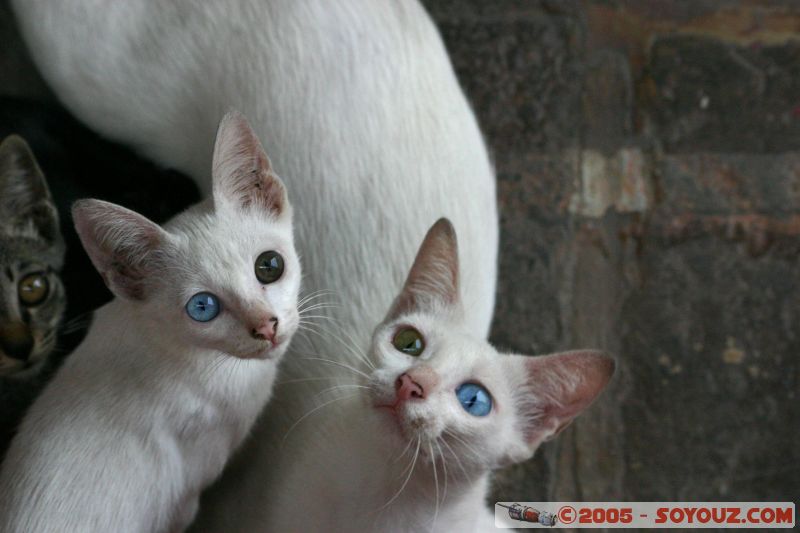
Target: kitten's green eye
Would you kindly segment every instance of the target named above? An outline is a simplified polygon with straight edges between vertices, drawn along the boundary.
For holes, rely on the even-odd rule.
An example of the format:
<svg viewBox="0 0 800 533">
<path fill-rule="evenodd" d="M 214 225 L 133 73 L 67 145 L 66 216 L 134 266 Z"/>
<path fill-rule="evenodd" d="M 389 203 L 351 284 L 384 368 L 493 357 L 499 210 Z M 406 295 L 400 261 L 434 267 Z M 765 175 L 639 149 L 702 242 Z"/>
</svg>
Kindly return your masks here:
<svg viewBox="0 0 800 533">
<path fill-rule="evenodd" d="M 414 328 L 405 328 L 396 333 L 392 341 L 393 344 L 396 349 L 402 352 L 413 356 L 417 356 L 421 355 L 425 348 L 424 340 L 421 334 Z"/>
<path fill-rule="evenodd" d="M 284 271 L 284 261 L 282 256 L 276 251 L 267 251 L 260 254 L 257 259 L 255 265 L 255 273 L 258 280 L 263 284 L 269 284 L 278 280 L 282 275 Z"/>
<path fill-rule="evenodd" d="M 18 283 L 18 294 L 20 302 L 24 305 L 29 306 L 34 306 L 44 301 L 47 297 L 49 293 L 49 284 L 46 276 L 42 273 L 35 273 L 26 276 Z"/>
</svg>

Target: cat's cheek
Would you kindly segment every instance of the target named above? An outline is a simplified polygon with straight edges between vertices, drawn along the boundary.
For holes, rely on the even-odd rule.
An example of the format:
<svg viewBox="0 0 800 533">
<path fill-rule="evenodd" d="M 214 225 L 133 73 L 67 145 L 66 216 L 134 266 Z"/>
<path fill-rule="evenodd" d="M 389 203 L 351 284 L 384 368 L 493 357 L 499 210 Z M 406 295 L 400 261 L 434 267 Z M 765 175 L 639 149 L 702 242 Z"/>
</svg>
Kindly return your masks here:
<svg viewBox="0 0 800 533">
<path fill-rule="evenodd" d="M 203 323 L 194 321 L 187 316 L 182 318 L 180 322 L 182 331 L 175 333 L 184 337 L 187 343 L 198 349 L 205 349 L 210 348 L 217 351 L 228 351 L 225 349 L 230 343 L 223 333 L 224 329 L 214 321 Z"/>
<path fill-rule="evenodd" d="M 373 406 L 382 406 L 393 405 L 396 399 L 396 394 L 394 384 L 395 376 L 383 370 L 375 370 L 372 374 L 366 385 L 370 387 L 371 398 Z"/>
<path fill-rule="evenodd" d="M 230 315 L 224 313 L 210 322 L 197 322 L 191 321 L 187 334 L 192 337 L 192 344 L 199 349 L 210 349 L 241 359 L 274 359 L 284 352 L 288 343 L 284 343 L 271 350 L 272 347 L 252 339 L 244 325 Z"/>
<path fill-rule="evenodd" d="M 281 317 L 281 322 L 278 331 L 278 337 L 279 343 L 284 344 L 290 342 L 298 328 L 300 320 L 300 316 L 295 304 L 294 302 L 291 305 L 284 309 L 279 314 Z"/>
</svg>

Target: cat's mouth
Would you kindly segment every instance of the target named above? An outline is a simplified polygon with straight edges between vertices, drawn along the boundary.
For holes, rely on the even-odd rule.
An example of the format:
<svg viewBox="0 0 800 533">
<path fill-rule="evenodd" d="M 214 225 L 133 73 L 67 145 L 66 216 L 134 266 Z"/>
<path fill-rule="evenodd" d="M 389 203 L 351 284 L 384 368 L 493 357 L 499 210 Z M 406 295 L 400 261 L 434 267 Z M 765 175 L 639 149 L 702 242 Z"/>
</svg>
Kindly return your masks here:
<svg viewBox="0 0 800 533">
<path fill-rule="evenodd" d="M 260 341 L 255 348 L 248 350 L 244 350 L 231 354 L 238 358 L 245 359 L 250 359 L 273 360 L 280 358 L 286 350 L 287 341 L 291 338 L 290 334 L 285 336 L 276 336 L 273 341 L 268 340 Z"/>
<path fill-rule="evenodd" d="M 404 425 L 402 414 L 398 410 L 399 405 L 393 404 L 373 404 L 376 410 L 387 415 L 391 420 L 390 424 L 401 436 L 405 436 L 406 432 Z"/>
<path fill-rule="evenodd" d="M 289 344 L 296 330 L 296 324 L 292 323 L 291 319 L 287 319 L 285 325 L 282 321 L 282 326 L 272 338 L 260 339 L 248 339 L 248 344 L 235 352 L 229 352 L 237 358 L 246 359 L 276 360 L 282 357 L 287 350 Z"/>
<path fill-rule="evenodd" d="M 251 351 L 244 351 L 233 355 L 241 359 L 272 359 L 277 357 L 280 353 L 277 349 L 281 343 L 276 340 L 276 342 L 267 341 L 257 348 Z"/>
<path fill-rule="evenodd" d="M 397 408 L 396 404 L 374 404 L 374 408 L 384 410 L 390 414 L 394 417 L 399 419 L 399 413 L 397 412 Z"/>
<path fill-rule="evenodd" d="M 406 410 L 403 402 L 397 401 L 393 403 L 374 403 L 373 405 L 378 411 L 386 414 L 391 420 L 391 425 L 399 431 L 400 435 L 406 438 L 416 437 L 422 433 L 426 432 L 428 425 L 424 417 L 410 415 Z"/>
</svg>

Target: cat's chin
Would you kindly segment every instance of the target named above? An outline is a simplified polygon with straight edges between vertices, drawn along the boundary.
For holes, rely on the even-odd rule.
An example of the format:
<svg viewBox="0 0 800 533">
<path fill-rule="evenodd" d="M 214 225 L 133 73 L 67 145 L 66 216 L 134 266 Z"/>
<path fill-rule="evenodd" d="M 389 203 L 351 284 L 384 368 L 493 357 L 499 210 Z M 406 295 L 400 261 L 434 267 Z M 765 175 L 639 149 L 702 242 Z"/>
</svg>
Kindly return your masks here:
<svg viewBox="0 0 800 533">
<path fill-rule="evenodd" d="M 384 425 L 390 428 L 385 434 L 391 435 L 398 440 L 401 446 L 405 446 L 409 441 L 413 442 L 419 439 L 423 442 L 428 441 L 436 437 L 431 437 L 430 430 L 428 422 L 421 418 L 415 417 L 409 417 L 402 407 L 384 403 L 374 402 L 373 405 L 375 411 L 382 420 Z M 422 449 L 418 452 L 423 455 L 427 455 L 426 450 Z"/>
<path fill-rule="evenodd" d="M 230 354 L 239 359 L 250 360 L 273 360 L 279 358 L 284 351 L 282 346 L 278 345 L 269 345 L 266 347 L 256 349 L 252 351 L 244 351 Z"/>
<path fill-rule="evenodd" d="M 280 359 L 286 351 L 288 342 L 280 342 L 273 343 L 268 343 L 251 351 L 232 352 L 229 354 L 239 359 L 250 360 L 270 360 L 274 361 Z"/>
<path fill-rule="evenodd" d="M 401 415 L 393 405 L 381 404 L 373 404 L 375 411 L 379 413 L 381 419 L 384 420 L 385 424 L 390 427 L 395 435 L 404 441 L 408 439 L 417 436 L 409 434 Z"/>
</svg>

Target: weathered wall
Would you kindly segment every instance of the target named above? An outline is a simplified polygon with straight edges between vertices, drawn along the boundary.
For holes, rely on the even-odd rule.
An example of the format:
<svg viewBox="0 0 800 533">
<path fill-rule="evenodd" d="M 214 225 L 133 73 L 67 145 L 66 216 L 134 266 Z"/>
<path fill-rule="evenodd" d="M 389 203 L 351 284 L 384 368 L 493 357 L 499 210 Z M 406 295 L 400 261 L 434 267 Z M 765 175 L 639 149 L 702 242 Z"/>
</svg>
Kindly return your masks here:
<svg viewBox="0 0 800 533">
<path fill-rule="evenodd" d="M 608 395 L 528 464 L 503 472 L 496 484 L 497 499 L 670 500 L 797 500 L 800 496 L 799 388 L 800 364 L 800 58 L 800 3 L 791 1 L 617 1 L 427 0 L 482 124 L 496 161 L 503 230 L 498 304 L 492 338 L 499 346 L 531 354 L 578 346 L 602 347 L 618 355 L 619 374 Z"/>
<path fill-rule="evenodd" d="M 799 386 L 800 362 L 800 5 L 797 1 L 667 0 L 424 0 L 442 30 L 459 75 L 481 121 L 496 161 L 503 233 L 498 305 L 492 338 L 501 347 L 531 354 L 581 346 L 605 348 L 619 356 L 619 374 L 608 395 L 528 464 L 501 473 L 494 493 L 498 499 L 763 500 L 800 500 Z M 5 0 L 0 0 L 0 93 L 51 97 L 18 45 Z"/>
</svg>

